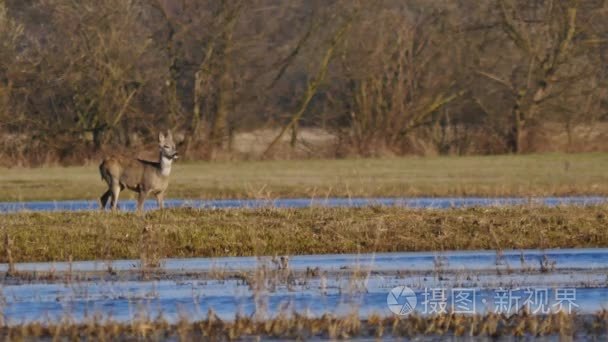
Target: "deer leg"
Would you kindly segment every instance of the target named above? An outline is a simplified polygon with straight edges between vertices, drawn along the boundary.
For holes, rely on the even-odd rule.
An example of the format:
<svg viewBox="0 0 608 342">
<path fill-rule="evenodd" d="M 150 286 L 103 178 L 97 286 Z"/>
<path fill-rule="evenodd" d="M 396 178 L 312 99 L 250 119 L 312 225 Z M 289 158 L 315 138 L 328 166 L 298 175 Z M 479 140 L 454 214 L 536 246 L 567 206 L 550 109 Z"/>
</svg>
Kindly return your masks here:
<svg viewBox="0 0 608 342">
<path fill-rule="evenodd" d="M 106 205 L 108 201 L 108 200 L 112 194 L 112 192 L 109 188 L 100 198 L 100 208 L 102 211 L 105 210 Z"/>
<path fill-rule="evenodd" d="M 117 182 L 113 182 L 112 185 L 111 189 L 112 195 L 112 200 L 111 204 L 112 208 L 112 211 L 116 211 L 117 207 L 118 200 L 121 189 L 121 187 Z"/>
<path fill-rule="evenodd" d="M 147 196 L 147 192 L 142 190 L 140 190 L 138 194 L 137 207 L 137 211 L 139 214 L 143 213 L 143 208 L 145 200 Z"/>
<path fill-rule="evenodd" d="M 163 209 L 164 207 L 164 194 L 163 192 L 159 192 L 155 194 L 155 195 L 159 209 Z"/>
</svg>

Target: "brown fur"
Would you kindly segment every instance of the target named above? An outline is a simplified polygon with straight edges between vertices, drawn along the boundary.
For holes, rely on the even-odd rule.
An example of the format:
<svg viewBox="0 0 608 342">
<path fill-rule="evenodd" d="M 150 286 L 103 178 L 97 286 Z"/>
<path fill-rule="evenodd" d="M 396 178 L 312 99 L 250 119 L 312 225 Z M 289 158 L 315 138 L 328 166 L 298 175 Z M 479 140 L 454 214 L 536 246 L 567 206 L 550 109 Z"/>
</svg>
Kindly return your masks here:
<svg viewBox="0 0 608 342">
<path fill-rule="evenodd" d="M 163 201 L 164 195 L 169 183 L 172 161 L 177 158 L 177 154 L 171 131 L 166 136 L 161 133 L 159 135 L 159 147 L 160 153 L 158 162 L 153 162 L 135 158 L 115 157 L 109 157 L 104 159 L 99 167 L 101 178 L 108 184 L 108 190 L 100 197 L 101 209 L 104 210 L 108 200 L 111 198 L 111 206 L 112 210 L 116 210 L 120 192 L 126 188 L 138 193 L 137 208 L 138 212 L 142 212 L 144 202 L 147 196 L 151 194 L 155 195 L 159 208 L 163 209 Z"/>
</svg>

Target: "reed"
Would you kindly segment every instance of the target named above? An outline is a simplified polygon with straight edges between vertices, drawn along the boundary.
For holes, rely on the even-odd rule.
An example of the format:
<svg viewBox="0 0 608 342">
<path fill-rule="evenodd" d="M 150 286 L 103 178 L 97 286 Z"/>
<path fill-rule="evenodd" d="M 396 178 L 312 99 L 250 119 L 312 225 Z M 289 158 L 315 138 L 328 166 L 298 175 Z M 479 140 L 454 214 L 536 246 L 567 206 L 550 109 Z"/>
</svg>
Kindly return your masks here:
<svg viewBox="0 0 608 342">
<path fill-rule="evenodd" d="M 142 319 L 124 323 L 94 318 L 82 323 L 71 323 L 68 319 L 52 324 L 33 323 L 13 326 L 4 326 L 0 328 L 0 337 L 7 340 L 42 339 L 147 340 L 190 340 L 281 339 L 334 339 L 347 340 L 355 338 L 413 338 L 428 337 L 436 339 L 453 338 L 474 338 L 484 340 L 494 340 L 498 338 L 526 338 L 545 337 L 570 340 L 584 338 L 592 340 L 601 340 L 605 338 L 608 326 L 608 314 L 605 310 L 592 315 L 582 315 L 558 313 L 540 316 L 523 313 L 511 316 L 491 314 L 470 316 L 451 314 L 432 316 L 404 316 L 406 317 L 372 315 L 365 319 L 360 319 L 357 312 L 341 317 L 326 314 L 320 317 L 309 317 L 294 313 L 287 313 L 265 320 L 257 320 L 250 317 L 236 316 L 234 320 L 227 321 L 220 319 L 213 311 L 209 311 L 206 320 L 191 322 L 184 318 L 172 324 L 161 318 L 153 320 Z"/>
</svg>

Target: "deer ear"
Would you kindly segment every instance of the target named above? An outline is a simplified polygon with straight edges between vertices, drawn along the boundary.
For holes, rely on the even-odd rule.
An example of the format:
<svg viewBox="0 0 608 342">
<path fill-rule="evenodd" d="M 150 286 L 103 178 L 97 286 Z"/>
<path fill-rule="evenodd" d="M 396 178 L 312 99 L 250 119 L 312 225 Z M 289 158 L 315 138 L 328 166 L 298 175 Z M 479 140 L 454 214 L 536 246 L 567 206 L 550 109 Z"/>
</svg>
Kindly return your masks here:
<svg viewBox="0 0 608 342">
<path fill-rule="evenodd" d="M 163 133 L 161 131 L 159 134 L 159 141 L 161 144 L 164 143 L 165 139 L 165 137 Z"/>
</svg>

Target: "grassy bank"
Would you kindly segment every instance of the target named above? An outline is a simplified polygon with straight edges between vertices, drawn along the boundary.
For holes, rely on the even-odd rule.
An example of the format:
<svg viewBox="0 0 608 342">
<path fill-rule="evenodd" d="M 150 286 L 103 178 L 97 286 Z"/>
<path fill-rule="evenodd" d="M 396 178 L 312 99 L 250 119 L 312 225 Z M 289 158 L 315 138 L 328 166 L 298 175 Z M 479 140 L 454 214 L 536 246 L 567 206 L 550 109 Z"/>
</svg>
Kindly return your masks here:
<svg viewBox="0 0 608 342">
<path fill-rule="evenodd" d="M 2 215 L 1 232 L 9 234 L 11 254 L 15 262 L 80 260 L 138 259 L 143 249 L 152 250 L 160 257 L 200 257 L 382 252 L 450 250 L 598 247 L 608 247 L 608 206 L 555 208 L 525 207 L 437 210 L 411 210 L 395 208 L 328 209 L 318 208 L 305 209 L 207 210 L 180 209 L 150 212 L 145 218 L 128 213 L 117 214 L 94 212 L 72 213 L 26 213 Z M 6 262 L 6 242 L 0 248 L 1 261 Z"/>
<path fill-rule="evenodd" d="M 608 312 L 602 311 L 592 315 L 582 316 L 578 315 L 554 314 L 539 316 L 520 314 L 509 317 L 503 315 L 491 314 L 472 316 L 447 314 L 431 316 L 384 317 L 373 315 L 368 320 L 361 320 L 355 315 L 340 317 L 325 315 L 319 318 L 309 318 L 304 315 L 291 315 L 286 312 L 284 316 L 265 320 L 257 320 L 247 317 L 238 317 L 233 321 L 223 321 L 214 315 L 203 321 L 195 322 L 181 321 L 176 324 L 171 324 L 163 320 L 139 320 L 127 323 L 102 322 L 94 320 L 80 324 L 74 324 L 67 318 L 64 323 L 45 325 L 37 323 L 24 324 L 20 326 L 0 328 L 0 336 L 7 340 L 34 340 L 38 339 L 51 340 L 118 340 L 122 341 L 141 340 L 178 340 L 182 341 L 207 339 L 220 341 L 237 340 L 253 341 L 262 339 L 317 340 L 348 340 L 359 338 L 363 340 L 398 339 L 418 339 L 435 341 L 444 340 L 471 340 L 492 341 L 497 339 L 510 341 L 536 337 L 552 341 L 563 340 L 570 341 L 579 338 L 592 341 L 605 339 L 608 322 Z"/>
<path fill-rule="evenodd" d="M 537 155 L 377 159 L 282 161 L 194 163 L 176 163 L 168 193 L 169 198 L 250 198 L 354 196 L 527 196 L 587 194 L 608 195 L 608 154 L 559 154 Z M 96 164 L 85 167 L 22 169 L 0 169 L 0 201 L 60 200 L 71 199 L 97 199 L 105 189 L 100 179 Z M 133 198 L 133 194 L 125 191 L 123 198 Z"/>
</svg>

